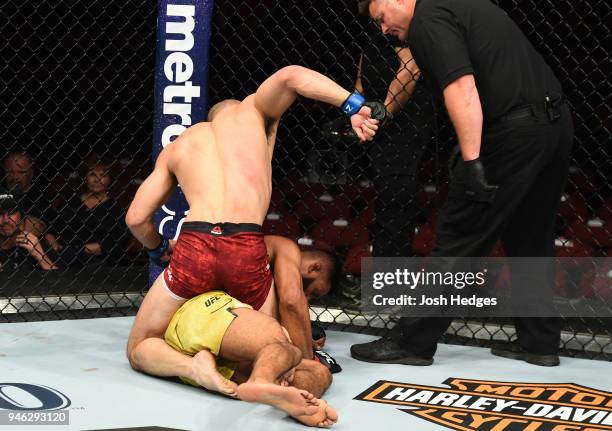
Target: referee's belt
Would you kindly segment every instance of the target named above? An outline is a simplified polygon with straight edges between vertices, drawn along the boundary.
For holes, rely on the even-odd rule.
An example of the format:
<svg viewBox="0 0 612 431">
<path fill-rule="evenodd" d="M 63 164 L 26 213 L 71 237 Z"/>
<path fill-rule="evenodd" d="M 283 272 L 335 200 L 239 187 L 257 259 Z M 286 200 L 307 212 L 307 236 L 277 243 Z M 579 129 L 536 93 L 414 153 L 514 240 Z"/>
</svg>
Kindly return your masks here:
<svg viewBox="0 0 612 431">
<path fill-rule="evenodd" d="M 552 122 L 559 118 L 559 107 L 567 103 L 567 102 L 564 96 L 559 96 L 554 99 L 547 98 L 542 104 L 531 104 L 518 107 L 495 119 L 486 123 L 488 125 L 496 125 L 512 121 L 530 117 L 537 118 L 544 118 Z"/>
</svg>

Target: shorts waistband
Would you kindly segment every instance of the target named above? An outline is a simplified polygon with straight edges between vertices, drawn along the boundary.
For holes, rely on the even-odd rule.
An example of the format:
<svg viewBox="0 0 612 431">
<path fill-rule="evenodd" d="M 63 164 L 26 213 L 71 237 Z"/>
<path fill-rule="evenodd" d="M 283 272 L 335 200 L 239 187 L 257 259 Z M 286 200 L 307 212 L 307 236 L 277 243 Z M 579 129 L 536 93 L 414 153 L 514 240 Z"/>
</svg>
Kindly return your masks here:
<svg viewBox="0 0 612 431">
<path fill-rule="evenodd" d="M 181 230 L 198 232 L 221 236 L 228 236 L 241 233 L 261 233 L 262 229 L 261 225 L 253 223 L 228 223 L 224 222 L 220 223 L 211 223 L 203 221 L 189 221 L 183 223 Z"/>
</svg>

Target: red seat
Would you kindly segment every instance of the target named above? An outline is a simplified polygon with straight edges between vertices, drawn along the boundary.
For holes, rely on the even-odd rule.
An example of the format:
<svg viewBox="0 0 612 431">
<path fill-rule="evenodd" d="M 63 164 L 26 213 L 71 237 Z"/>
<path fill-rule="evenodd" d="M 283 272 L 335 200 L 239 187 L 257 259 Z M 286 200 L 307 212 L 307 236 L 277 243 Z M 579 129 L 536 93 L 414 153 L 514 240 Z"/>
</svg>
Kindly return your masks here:
<svg viewBox="0 0 612 431">
<path fill-rule="evenodd" d="M 359 200 L 363 200 L 369 205 L 373 205 L 374 201 L 376 197 L 376 191 L 369 181 L 363 181 L 347 185 L 343 188 L 341 194 L 345 197 L 352 202 Z"/>
<path fill-rule="evenodd" d="M 311 193 L 319 194 L 325 192 L 325 186 L 319 183 L 308 182 L 306 178 L 298 172 L 295 172 L 282 180 L 273 188 L 276 190 L 283 196 L 287 197 L 295 197 L 302 199 L 307 195 Z"/>
<path fill-rule="evenodd" d="M 317 221 L 330 220 L 334 220 L 342 218 L 347 219 L 351 218 L 351 212 L 350 201 L 342 196 L 334 196 L 328 193 L 317 194 L 315 193 L 309 193 L 296 204 L 293 213 L 300 219 L 307 219 Z"/>
<path fill-rule="evenodd" d="M 283 213 L 287 211 L 287 198 L 281 190 L 277 189 L 273 189 L 271 196 L 270 203 L 268 209 L 268 213 Z"/>
<path fill-rule="evenodd" d="M 599 265 L 590 274 L 585 272 L 583 281 L 581 283 L 581 290 L 588 291 L 590 297 L 594 299 L 598 299 L 606 304 L 608 308 L 612 308 L 612 262 L 608 259 L 605 264 Z"/>
<path fill-rule="evenodd" d="M 415 233 L 412 244 L 413 252 L 421 256 L 426 256 L 430 254 L 433 248 L 435 240 L 435 232 L 434 227 L 428 223 L 423 225 L 419 226 L 415 229 Z"/>
<path fill-rule="evenodd" d="M 499 291 L 507 292 L 511 290 L 511 284 L 512 286 L 511 277 L 510 267 L 507 262 L 501 263 L 501 266 L 497 275 L 497 278 L 495 282 L 495 289 Z M 505 296 L 509 294 L 506 292 Z"/>
<path fill-rule="evenodd" d="M 418 191 L 416 197 L 418 203 L 420 207 L 431 208 L 439 208 L 443 205 L 446 200 L 448 193 L 448 187 L 446 184 L 442 185 L 428 184 L 424 184 Z"/>
<path fill-rule="evenodd" d="M 364 243 L 362 244 L 354 245 L 349 251 L 346 257 L 342 270 L 344 274 L 352 274 L 357 275 L 361 273 L 361 259 L 365 257 L 372 257 L 372 245 L 369 243 Z"/>
<path fill-rule="evenodd" d="M 584 244 L 577 240 L 564 237 L 560 237 L 555 240 L 555 256 L 560 257 L 590 257 L 593 253 L 593 249 L 588 244 Z"/>
<path fill-rule="evenodd" d="M 576 238 L 579 242 L 593 246 L 600 247 L 612 247 L 612 220 L 605 222 L 604 220 L 597 218 L 593 218 L 586 221 L 578 220 L 573 223 L 565 232 L 566 237 L 572 238 Z"/>
<path fill-rule="evenodd" d="M 267 215 L 262 227 L 262 231 L 267 235 L 280 235 L 294 240 L 300 236 L 300 228 L 299 223 L 296 217 L 290 214 L 286 214 L 273 212 L 269 212 Z"/>
<path fill-rule="evenodd" d="M 297 239 L 298 244 L 302 250 L 312 250 L 316 249 L 325 251 L 332 254 L 335 252 L 334 247 L 326 241 L 322 240 L 316 240 L 307 235 L 304 235 Z"/>
<path fill-rule="evenodd" d="M 568 176 L 567 185 L 566 189 L 584 195 L 591 195 L 597 191 L 593 177 L 593 175 L 577 166 L 570 166 Z"/>
<path fill-rule="evenodd" d="M 369 205 L 364 209 L 358 217 L 358 220 L 363 224 L 367 226 L 371 226 L 375 223 L 376 215 L 375 205 Z"/>
<path fill-rule="evenodd" d="M 597 217 L 605 222 L 612 222 L 612 199 L 608 199 L 596 212 Z"/>
<path fill-rule="evenodd" d="M 367 227 L 358 221 L 350 222 L 344 219 L 339 219 L 332 221 L 322 221 L 313 228 L 312 232 L 312 236 L 315 240 L 320 240 L 325 241 L 335 247 L 349 247 L 358 244 L 364 243 L 369 241 L 369 235 Z"/>
<path fill-rule="evenodd" d="M 497 241 L 490 255 L 492 257 L 505 257 L 505 252 L 503 248 L 501 241 Z"/>
<path fill-rule="evenodd" d="M 443 183 L 448 183 L 448 168 L 447 161 L 443 160 L 438 160 L 437 157 L 426 161 L 423 161 L 421 165 L 420 174 L 419 172 L 420 183 L 427 183 L 433 180 L 439 181 Z"/>
<path fill-rule="evenodd" d="M 568 225 L 577 220 L 586 221 L 589 217 L 589 211 L 585 200 L 577 194 L 564 194 L 561 198 L 558 214 L 564 222 Z"/>
</svg>

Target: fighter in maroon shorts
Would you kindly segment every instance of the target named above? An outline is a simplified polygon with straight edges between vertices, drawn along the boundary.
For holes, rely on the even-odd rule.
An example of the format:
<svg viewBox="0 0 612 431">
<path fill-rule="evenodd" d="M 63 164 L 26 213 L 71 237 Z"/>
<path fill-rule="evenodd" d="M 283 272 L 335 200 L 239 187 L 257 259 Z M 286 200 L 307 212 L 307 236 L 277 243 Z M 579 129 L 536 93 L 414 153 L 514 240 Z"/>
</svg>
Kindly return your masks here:
<svg viewBox="0 0 612 431">
<path fill-rule="evenodd" d="M 163 273 L 165 285 L 173 295 L 181 299 L 188 299 L 211 290 L 224 290 L 231 296 L 250 305 L 257 311 L 263 306 L 273 281 L 268 261 L 267 252 L 260 226 L 252 223 L 212 223 L 196 221 L 185 221 L 182 226 L 181 233 L 172 254 L 172 260 Z"/>
<path fill-rule="evenodd" d="M 266 215 L 271 193 L 271 159 L 280 117 L 299 95 L 339 106 L 350 116 L 353 128 L 361 140 L 371 140 L 377 128 L 377 121 L 370 119 L 370 108 L 363 106 L 363 97 L 348 92 L 321 74 L 299 66 L 288 66 L 278 71 L 264 82 L 255 93 L 241 101 L 227 100 L 216 105 L 209 111 L 209 121 L 193 125 L 161 152 L 152 173 L 139 188 L 126 217 L 126 222 L 134 235 L 152 254 L 167 260 L 168 241 L 160 237 L 152 221 L 153 214 L 168 198 L 179 183 L 191 209 L 175 247 L 176 257 L 171 265 L 156 281 L 147 294 L 139 310 L 130 335 L 127 354 L 133 368 L 155 375 L 166 376 L 184 375 L 210 389 L 224 391 L 223 387 L 213 387 L 220 382 L 211 382 L 206 367 L 194 367 L 193 359 L 174 350 L 162 339 L 171 317 L 187 299 L 214 288 L 226 290 L 238 299 L 270 314 L 275 307 L 274 289 L 270 289 L 272 278 L 267 267 L 263 237 L 258 230 Z M 310 329 L 307 323 L 303 332 L 288 334 L 296 345 L 303 346 L 310 342 Z M 304 356 L 312 358 L 312 350 L 303 349 Z"/>
</svg>

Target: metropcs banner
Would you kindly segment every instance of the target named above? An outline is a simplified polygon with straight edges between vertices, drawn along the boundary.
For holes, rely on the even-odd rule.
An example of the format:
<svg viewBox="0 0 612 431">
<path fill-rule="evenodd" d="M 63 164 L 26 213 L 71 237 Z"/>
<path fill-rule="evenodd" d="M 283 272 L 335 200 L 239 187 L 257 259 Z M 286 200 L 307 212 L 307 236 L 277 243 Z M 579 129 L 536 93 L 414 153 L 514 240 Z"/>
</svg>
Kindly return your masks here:
<svg viewBox="0 0 612 431">
<path fill-rule="evenodd" d="M 190 126 L 205 119 L 208 106 L 208 63 L 213 0 L 158 0 L 156 67 L 155 71 L 154 124 L 152 162 L 154 164 L 161 150 Z M 183 220 L 188 211 L 187 203 L 179 186 L 171 197 L 155 215 L 155 222 L 161 235 L 171 240 L 177 237 Z M 151 264 L 148 283 L 152 284 L 161 271 L 160 267 Z"/>
</svg>

